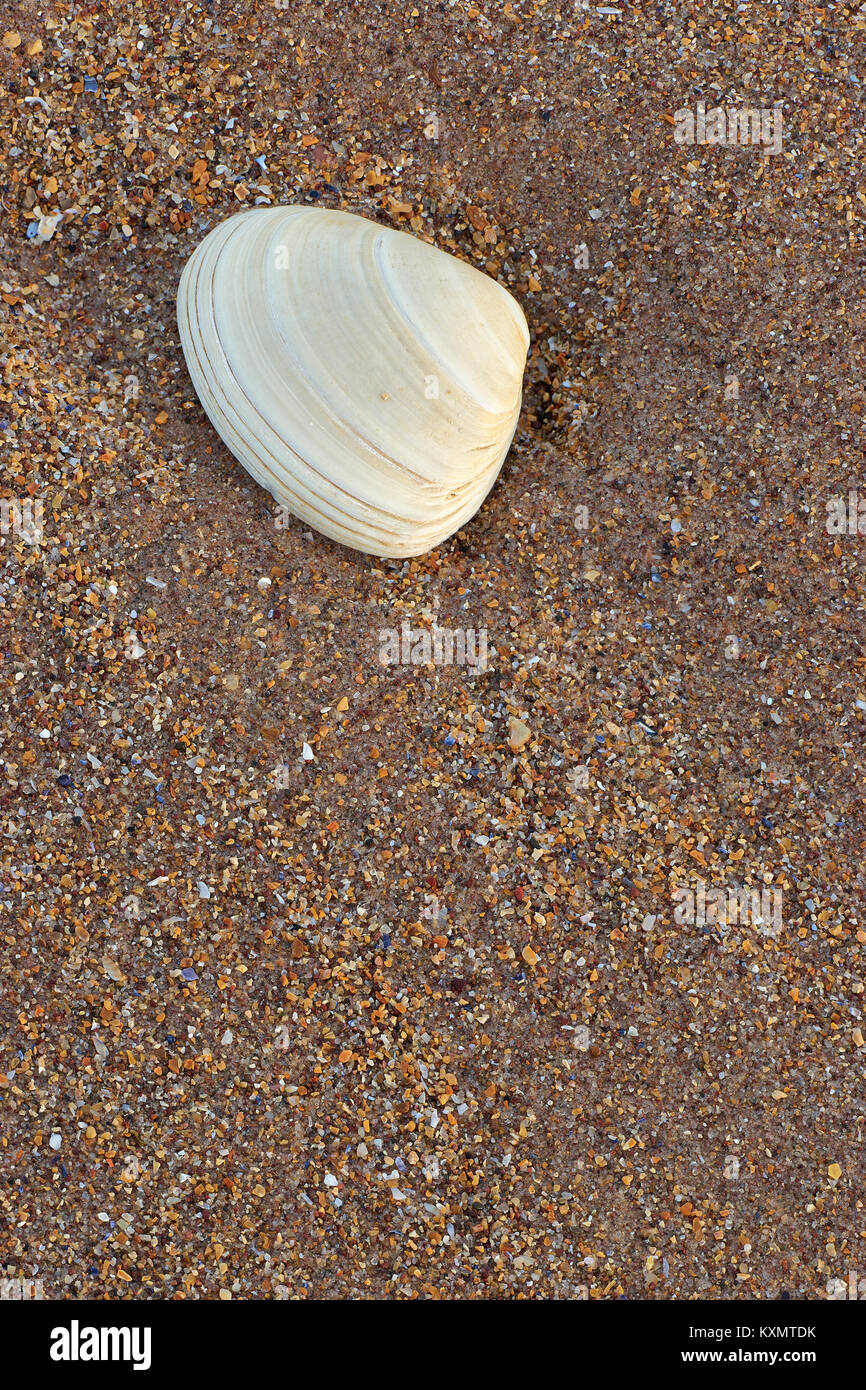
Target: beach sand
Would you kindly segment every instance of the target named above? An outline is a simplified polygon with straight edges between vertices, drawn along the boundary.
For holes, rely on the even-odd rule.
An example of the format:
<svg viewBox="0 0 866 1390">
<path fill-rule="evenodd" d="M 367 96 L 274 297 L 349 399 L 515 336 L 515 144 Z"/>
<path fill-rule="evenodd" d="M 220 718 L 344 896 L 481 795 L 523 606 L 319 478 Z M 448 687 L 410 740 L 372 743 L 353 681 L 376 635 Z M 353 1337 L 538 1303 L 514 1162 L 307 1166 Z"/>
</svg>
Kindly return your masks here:
<svg viewBox="0 0 866 1390">
<path fill-rule="evenodd" d="M 547 3 L 139 5 L 107 2 L 9 10 L 0 42 L 0 478 L 4 512 L 0 948 L 1 1264 L 54 1298 L 219 1299 L 816 1299 L 866 1265 L 864 1191 L 863 535 L 827 532 L 834 497 L 866 502 L 863 444 L 864 224 L 862 14 L 816 6 L 602 7 Z M 524 306 L 532 336 L 520 425 L 499 481 L 474 521 L 428 556 L 404 563 L 355 555 L 289 521 L 231 457 L 196 401 L 179 345 L 173 300 L 183 263 L 210 227 L 243 207 L 296 202 L 346 209 L 425 238 L 496 276 Z M 676 114 L 699 105 L 781 111 L 781 146 L 678 143 Z M 487 640 L 487 667 L 381 664 L 385 633 L 433 623 Z M 707 894 L 746 887 L 780 894 L 780 920 L 706 909 Z"/>
</svg>

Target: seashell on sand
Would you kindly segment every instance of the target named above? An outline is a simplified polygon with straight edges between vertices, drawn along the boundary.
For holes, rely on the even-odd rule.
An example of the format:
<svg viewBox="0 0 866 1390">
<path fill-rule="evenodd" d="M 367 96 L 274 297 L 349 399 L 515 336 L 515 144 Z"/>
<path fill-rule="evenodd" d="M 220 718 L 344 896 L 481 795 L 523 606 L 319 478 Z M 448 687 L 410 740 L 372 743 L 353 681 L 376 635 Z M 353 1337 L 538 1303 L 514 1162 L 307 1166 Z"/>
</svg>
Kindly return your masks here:
<svg viewBox="0 0 866 1390">
<path fill-rule="evenodd" d="M 227 446 L 250 474 L 297 517 L 332 539 L 374 556 L 402 558 L 423 554 L 462 527 L 479 509 L 501 469 L 517 424 L 529 334 L 521 307 L 499 283 L 458 259 L 414 237 L 351 214 L 292 206 L 247 210 L 231 217 L 207 234 L 185 265 L 177 295 L 178 324 L 188 370 L 205 411 Z"/>
</svg>

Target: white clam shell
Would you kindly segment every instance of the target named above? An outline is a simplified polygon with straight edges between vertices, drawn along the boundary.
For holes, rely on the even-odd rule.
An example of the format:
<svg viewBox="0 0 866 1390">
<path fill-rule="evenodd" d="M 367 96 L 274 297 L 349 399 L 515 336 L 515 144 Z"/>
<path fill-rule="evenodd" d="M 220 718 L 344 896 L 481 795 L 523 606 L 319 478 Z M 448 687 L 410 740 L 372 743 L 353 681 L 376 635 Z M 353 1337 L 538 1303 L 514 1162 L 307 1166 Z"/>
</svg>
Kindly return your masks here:
<svg viewBox="0 0 866 1390">
<path fill-rule="evenodd" d="M 506 290 L 485 274 L 418 239 L 355 215 L 305 207 L 256 208 L 231 217 L 209 233 L 185 265 L 177 295 L 178 325 L 188 369 L 203 406 L 220 436 L 249 473 L 296 516 L 338 542 L 371 555 L 402 558 L 423 554 L 460 528 L 479 508 L 499 473 L 517 425 L 529 335 L 522 309 Z"/>
</svg>

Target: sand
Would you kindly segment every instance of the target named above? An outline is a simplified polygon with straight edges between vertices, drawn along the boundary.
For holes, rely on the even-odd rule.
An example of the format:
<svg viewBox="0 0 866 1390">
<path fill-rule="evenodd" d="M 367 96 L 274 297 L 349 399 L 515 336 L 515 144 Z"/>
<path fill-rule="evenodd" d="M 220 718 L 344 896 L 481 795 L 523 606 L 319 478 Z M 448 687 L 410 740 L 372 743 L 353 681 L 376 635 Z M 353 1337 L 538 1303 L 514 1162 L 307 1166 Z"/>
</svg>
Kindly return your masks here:
<svg viewBox="0 0 866 1390">
<path fill-rule="evenodd" d="M 0 429 L 3 625 L 0 916 L 0 1129 L 5 1275 L 43 1279 L 46 1297 L 133 1299 L 816 1299 L 866 1265 L 863 1199 L 863 534 L 863 177 L 862 14 L 807 5 L 730 8 L 324 4 L 147 6 L 105 2 L 10 10 L 0 42 Z M 418 561 L 377 561 L 340 548 L 282 516 L 225 449 L 195 398 L 178 341 L 173 300 L 183 263 L 210 227 L 244 206 L 298 202 L 341 208 L 414 233 L 488 271 L 520 299 L 533 334 L 522 416 L 503 474 L 480 513 L 458 535 Z M 485 661 L 382 664 L 403 624 L 432 633 L 434 623 Z M 697 144 L 699 104 L 766 111 L 756 144 Z M 766 896 L 736 915 L 727 894 L 743 887 Z"/>
</svg>

